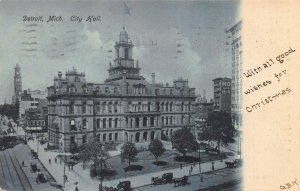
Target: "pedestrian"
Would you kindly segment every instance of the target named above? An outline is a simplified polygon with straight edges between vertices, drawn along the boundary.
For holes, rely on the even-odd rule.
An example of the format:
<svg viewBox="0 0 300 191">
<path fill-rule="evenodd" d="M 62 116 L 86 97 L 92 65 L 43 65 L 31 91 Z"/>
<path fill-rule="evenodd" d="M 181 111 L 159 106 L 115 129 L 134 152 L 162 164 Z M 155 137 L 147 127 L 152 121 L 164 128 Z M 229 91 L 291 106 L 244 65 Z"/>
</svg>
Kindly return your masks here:
<svg viewBox="0 0 300 191">
<path fill-rule="evenodd" d="M 74 164 L 72 162 L 71 167 L 72 171 L 73 170 Z"/>
<path fill-rule="evenodd" d="M 214 167 L 214 162 L 212 162 L 212 170 L 213 172 L 215 168 Z"/>
<path fill-rule="evenodd" d="M 76 185 L 75 191 L 79 191 L 77 186 Z"/>
<path fill-rule="evenodd" d="M 180 163 L 180 167 L 182 170 L 182 163 Z"/>
<path fill-rule="evenodd" d="M 191 166 L 190 170 L 192 173 L 193 169 L 193 166 Z"/>
<path fill-rule="evenodd" d="M 68 181 L 67 176 L 66 174 L 65 176 L 65 180 Z"/>
<path fill-rule="evenodd" d="M 22 165 L 24 168 L 25 163 L 24 165 L 24 161 L 22 161 Z"/>
<path fill-rule="evenodd" d="M 57 158 L 55 156 L 55 163 L 57 163 Z"/>
<path fill-rule="evenodd" d="M 49 164 L 51 164 L 51 159 L 49 159 Z"/>
</svg>

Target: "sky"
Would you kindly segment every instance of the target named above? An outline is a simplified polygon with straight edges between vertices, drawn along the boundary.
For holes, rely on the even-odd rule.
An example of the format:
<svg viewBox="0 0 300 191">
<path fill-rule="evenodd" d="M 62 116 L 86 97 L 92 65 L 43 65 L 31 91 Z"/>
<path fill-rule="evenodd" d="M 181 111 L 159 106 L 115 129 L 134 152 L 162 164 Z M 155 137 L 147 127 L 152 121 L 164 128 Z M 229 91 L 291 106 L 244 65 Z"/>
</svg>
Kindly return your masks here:
<svg viewBox="0 0 300 191">
<path fill-rule="evenodd" d="M 189 80 L 190 87 L 196 88 L 196 93 L 201 95 L 205 88 L 207 98 L 213 98 L 213 79 L 217 77 L 231 77 L 230 46 L 225 44 L 231 40 L 225 31 L 239 21 L 240 1 L 123 1 L 119 0 L 111 1 L 65 1 L 47 0 L 32 1 L 0 0 L 0 103 L 10 102 L 14 91 L 13 84 L 14 68 L 17 63 L 21 66 L 22 89 L 37 89 L 44 90 L 53 83 L 53 79 L 59 71 L 66 72 L 74 67 L 81 72 L 85 72 L 87 81 L 101 83 L 108 77 L 109 62 L 115 58 L 114 45 L 118 40 L 120 31 L 125 27 L 134 45 L 133 58 L 138 61 L 141 68 L 141 73 L 147 80 L 151 82 L 151 73 L 156 73 L 156 82 L 172 84 L 174 79 L 181 77 Z M 37 17 L 42 16 L 43 21 L 24 21 L 24 16 L 31 17 Z M 49 16 L 61 16 L 64 21 L 53 21 L 47 22 Z M 88 16 L 100 17 L 100 21 L 86 22 Z M 81 22 L 71 21 L 71 16 L 83 17 Z"/>
</svg>

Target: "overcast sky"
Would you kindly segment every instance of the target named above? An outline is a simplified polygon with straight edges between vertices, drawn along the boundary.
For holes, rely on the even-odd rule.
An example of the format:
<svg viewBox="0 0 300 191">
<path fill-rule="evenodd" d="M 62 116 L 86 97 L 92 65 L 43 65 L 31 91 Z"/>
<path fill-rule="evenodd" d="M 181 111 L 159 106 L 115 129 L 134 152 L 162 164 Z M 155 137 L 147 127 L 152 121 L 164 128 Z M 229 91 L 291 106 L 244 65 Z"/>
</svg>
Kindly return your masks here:
<svg viewBox="0 0 300 191">
<path fill-rule="evenodd" d="M 206 88 L 207 97 L 211 98 L 213 94 L 212 78 L 221 77 L 231 77 L 231 70 L 230 55 L 226 49 L 232 49 L 226 45 L 227 35 L 224 31 L 239 21 L 239 1 L 163 1 L 126 1 L 126 7 L 123 1 L 88 1 L 83 2 L 59 1 L 10 1 L 0 0 L 0 103 L 3 103 L 5 98 L 10 101 L 13 94 L 13 84 L 14 66 L 18 63 L 22 69 L 21 71 L 23 89 L 43 89 L 53 84 L 53 79 L 58 70 L 64 72 L 74 66 L 78 70 L 86 73 L 87 81 L 101 83 L 107 78 L 108 74 L 109 61 L 113 60 L 115 55 L 113 46 L 118 37 L 124 25 L 135 47 L 133 51 L 133 58 L 139 61 L 139 65 L 142 69 L 140 73 L 149 80 L 152 72 L 156 73 L 156 82 L 172 84 L 173 79 L 180 77 L 187 78 L 191 87 L 195 87 L 197 93 L 202 93 Z M 23 15 L 32 16 L 42 16 L 44 22 L 23 21 Z M 47 22 L 49 15 L 62 16 L 63 22 Z M 83 21 L 89 16 L 101 16 L 101 21 L 89 22 Z M 72 15 L 83 17 L 81 23 L 69 21 Z"/>
</svg>

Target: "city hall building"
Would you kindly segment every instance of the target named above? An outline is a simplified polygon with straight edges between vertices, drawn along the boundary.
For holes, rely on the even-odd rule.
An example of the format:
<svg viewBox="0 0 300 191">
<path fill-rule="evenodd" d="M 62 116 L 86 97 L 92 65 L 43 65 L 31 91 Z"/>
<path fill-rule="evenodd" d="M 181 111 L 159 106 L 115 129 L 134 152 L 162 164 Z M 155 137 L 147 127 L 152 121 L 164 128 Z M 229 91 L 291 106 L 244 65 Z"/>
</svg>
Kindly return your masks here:
<svg viewBox="0 0 300 191">
<path fill-rule="evenodd" d="M 69 151 L 71 146 L 76 143 L 79 146 L 84 143 L 91 141 L 106 142 L 110 141 L 119 142 L 148 142 L 154 139 L 168 139 L 174 131 L 184 126 L 191 127 L 192 131 L 195 116 L 194 105 L 196 97 L 195 94 L 195 88 L 190 88 L 188 84 L 188 80 L 180 78 L 173 81 L 173 85 L 165 84 L 166 85 L 155 83 L 155 75 L 153 72 L 151 82 L 146 81 L 144 77 L 140 75 L 140 68 L 138 62 L 134 62 L 132 50 L 134 46 L 130 40 L 127 33 L 124 28 L 119 37 L 119 41 L 115 43 L 115 51 L 116 55 L 113 63 L 110 62 L 108 71 L 109 75 L 104 83 L 92 83 L 86 82 L 85 74 L 79 72 L 74 68 L 62 75 L 62 72 L 58 72 L 58 76 L 54 77 L 54 84 L 48 88 L 48 136 L 50 144 L 54 145 L 62 151 Z"/>
</svg>

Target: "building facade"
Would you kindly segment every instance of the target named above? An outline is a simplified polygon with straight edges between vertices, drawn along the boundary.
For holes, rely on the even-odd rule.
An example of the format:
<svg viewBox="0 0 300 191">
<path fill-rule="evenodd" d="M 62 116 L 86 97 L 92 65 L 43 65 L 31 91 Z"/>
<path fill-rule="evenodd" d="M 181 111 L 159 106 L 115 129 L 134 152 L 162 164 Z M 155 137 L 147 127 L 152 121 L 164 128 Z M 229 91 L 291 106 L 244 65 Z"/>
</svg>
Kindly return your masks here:
<svg viewBox="0 0 300 191">
<path fill-rule="evenodd" d="M 218 111 L 225 111 L 229 113 L 231 113 L 231 79 L 229 78 L 223 77 L 225 78 L 217 78 L 213 80 L 214 88 L 214 109 Z"/>
<path fill-rule="evenodd" d="M 14 69 L 14 94 L 12 98 L 12 103 L 15 104 L 19 101 L 20 94 L 22 91 L 22 84 L 21 73 L 21 69 L 19 65 L 17 63 Z"/>
<path fill-rule="evenodd" d="M 25 114 L 26 110 L 30 109 L 34 109 L 38 108 L 38 106 L 39 100 L 44 99 L 46 98 L 47 94 L 47 92 L 46 91 L 36 90 L 33 91 L 29 90 L 24 90 L 21 94 L 20 92 L 19 105 L 19 116 L 20 118 L 25 116 Z"/>
<path fill-rule="evenodd" d="M 78 71 L 74 68 L 66 73 L 64 78 L 61 71 L 56 78 L 55 76 L 53 86 L 48 87 L 48 136 L 50 144 L 54 145 L 62 151 L 69 151 L 71 146 L 75 144 L 79 146 L 84 143 L 95 140 L 99 142 L 113 141 L 116 142 L 147 142 L 156 138 L 170 137 L 173 132 L 184 126 L 193 126 L 195 114 L 194 107 L 195 97 L 195 88 L 188 87 L 188 80 L 180 78 L 173 81 L 173 85 L 166 84 L 166 85 L 155 83 L 155 73 L 152 73 L 152 81 L 148 82 L 140 73 L 139 63 L 134 61 L 132 49 L 134 45 L 131 42 L 127 33 L 124 28 L 119 37 L 119 41 L 115 43 L 115 57 L 114 62 L 109 64 L 108 77 L 104 83 L 90 83 L 86 82 L 84 73 L 76 72 Z"/>
<path fill-rule="evenodd" d="M 235 127 L 238 128 L 242 126 L 242 82 L 243 84 L 242 77 L 242 48 L 241 33 L 242 21 L 240 21 L 232 27 L 226 32 L 231 34 L 231 44 L 232 66 L 232 76 L 231 97 L 231 110 L 233 122 Z"/>
</svg>

